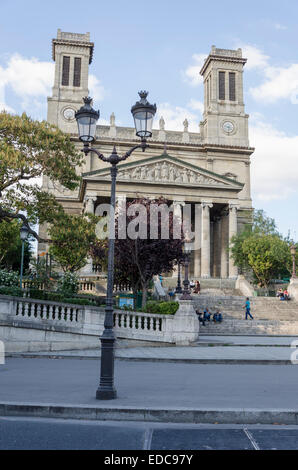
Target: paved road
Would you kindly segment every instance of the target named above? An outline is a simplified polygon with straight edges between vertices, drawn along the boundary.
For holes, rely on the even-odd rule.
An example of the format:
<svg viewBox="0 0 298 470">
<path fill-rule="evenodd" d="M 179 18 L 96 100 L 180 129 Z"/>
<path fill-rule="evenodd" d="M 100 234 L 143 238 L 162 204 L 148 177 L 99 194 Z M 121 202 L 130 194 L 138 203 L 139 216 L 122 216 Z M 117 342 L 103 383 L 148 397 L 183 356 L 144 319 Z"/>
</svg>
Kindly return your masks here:
<svg viewBox="0 0 298 470">
<path fill-rule="evenodd" d="M 161 407 L 224 408 L 228 409 L 233 408 L 244 409 L 251 408 L 260 410 L 273 409 L 297 409 L 298 367 L 293 365 L 211 365 L 115 361 L 115 379 L 118 396 L 117 400 L 109 401 L 108 406 Z M 95 393 L 99 380 L 99 361 L 93 360 L 63 359 L 28 359 L 15 358 L 7 360 L 6 364 L 0 366 L 0 402 L 75 404 L 98 406 L 101 402 L 95 399 Z"/>
<path fill-rule="evenodd" d="M 86 421 L 46 419 L 0 418 L 0 450 L 72 450 L 91 450 L 95 449 L 112 450 L 229 450 L 298 450 L 298 426 L 283 427 L 269 426 L 255 426 L 181 425 L 141 423 L 90 422 Z"/>
</svg>

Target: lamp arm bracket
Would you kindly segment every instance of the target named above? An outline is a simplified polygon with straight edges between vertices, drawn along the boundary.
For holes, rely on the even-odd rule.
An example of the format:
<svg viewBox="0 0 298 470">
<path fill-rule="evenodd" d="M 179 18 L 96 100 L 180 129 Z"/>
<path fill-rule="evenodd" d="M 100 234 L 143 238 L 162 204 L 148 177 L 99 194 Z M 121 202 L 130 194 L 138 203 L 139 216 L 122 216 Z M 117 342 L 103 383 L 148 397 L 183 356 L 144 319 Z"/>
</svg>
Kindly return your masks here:
<svg viewBox="0 0 298 470">
<path fill-rule="evenodd" d="M 91 152 L 94 152 L 101 160 L 105 162 L 109 162 L 109 159 L 107 158 L 101 153 L 96 149 L 91 147 L 90 149 L 89 147 L 84 145 L 84 148 L 82 150 L 85 154 L 86 155 Z"/>
<path fill-rule="evenodd" d="M 123 161 L 127 159 L 134 151 L 140 148 L 142 148 L 143 153 L 147 147 L 148 149 L 149 145 L 146 142 L 146 140 L 142 140 L 141 144 L 139 144 L 133 147 L 121 157 L 119 157 L 119 161 Z"/>
</svg>

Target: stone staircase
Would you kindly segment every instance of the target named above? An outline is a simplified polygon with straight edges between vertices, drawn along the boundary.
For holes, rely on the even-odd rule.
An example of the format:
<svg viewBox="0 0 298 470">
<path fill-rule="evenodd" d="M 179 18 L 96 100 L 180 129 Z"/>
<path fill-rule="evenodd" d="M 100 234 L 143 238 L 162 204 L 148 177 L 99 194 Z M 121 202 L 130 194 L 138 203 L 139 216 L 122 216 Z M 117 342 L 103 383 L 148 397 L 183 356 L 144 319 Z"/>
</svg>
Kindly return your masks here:
<svg viewBox="0 0 298 470">
<path fill-rule="evenodd" d="M 224 314 L 224 320 L 222 324 L 215 324 L 212 322 L 201 328 L 200 334 L 213 334 L 264 335 L 298 335 L 298 302 L 293 301 L 285 302 L 276 298 L 262 297 L 257 297 L 251 298 L 251 310 L 254 320 L 245 320 L 245 311 L 243 308 L 245 301 L 245 297 L 235 290 L 229 289 L 202 289 L 201 295 L 193 295 L 194 305 L 202 311 L 207 307 L 213 313 L 218 309 Z"/>
</svg>

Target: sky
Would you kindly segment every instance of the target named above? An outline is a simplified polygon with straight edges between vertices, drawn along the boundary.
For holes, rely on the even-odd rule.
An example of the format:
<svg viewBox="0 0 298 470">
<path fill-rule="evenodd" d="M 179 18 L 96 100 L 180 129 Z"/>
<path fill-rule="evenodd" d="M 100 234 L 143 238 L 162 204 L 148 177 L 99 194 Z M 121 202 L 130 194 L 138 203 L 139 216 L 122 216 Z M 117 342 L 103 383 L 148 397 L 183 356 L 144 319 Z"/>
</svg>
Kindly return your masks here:
<svg viewBox="0 0 298 470">
<path fill-rule="evenodd" d="M 33 0 L 0 0 L 0 107 L 16 113 L 26 112 L 35 119 L 46 119 L 47 100 L 53 85 L 54 64 L 51 57 L 51 40 L 56 36 L 58 27 L 63 31 L 82 33 L 89 32 L 95 45 L 93 62 L 90 67 L 90 92 L 96 108 L 100 107 L 102 123 L 108 122 L 112 111 L 116 116 L 116 125 L 133 125 L 130 109 L 137 99 L 137 90 L 146 89 L 150 91 L 149 100 L 157 103 L 158 113 L 154 128 L 158 126 L 158 118 L 163 115 L 166 130 L 182 130 L 185 117 L 190 121 L 190 131 L 197 131 L 202 116 L 203 88 L 199 72 L 204 59 L 209 53 L 213 44 L 220 48 L 235 49 L 242 46 L 244 56 L 248 59 L 244 77 L 246 111 L 250 116 L 250 144 L 257 149 L 252 157 L 252 194 L 254 208 L 263 210 L 276 220 L 278 228 L 286 237 L 290 229 L 290 237 L 298 241 L 298 59 L 297 36 L 298 0 L 251 0 L 247 2 L 214 0 L 210 2 L 198 0 L 153 0 L 149 1 L 123 0 L 104 1 L 52 0 L 48 2 Z"/>
</svg>

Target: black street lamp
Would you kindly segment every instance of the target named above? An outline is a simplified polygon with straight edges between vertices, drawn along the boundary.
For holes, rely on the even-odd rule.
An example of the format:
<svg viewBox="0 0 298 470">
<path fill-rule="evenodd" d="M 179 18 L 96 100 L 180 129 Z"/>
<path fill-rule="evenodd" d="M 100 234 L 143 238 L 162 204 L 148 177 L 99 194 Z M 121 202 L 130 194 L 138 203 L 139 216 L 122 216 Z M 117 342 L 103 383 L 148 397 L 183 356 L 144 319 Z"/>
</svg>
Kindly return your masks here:
<svg viewBox="0 0 298 470">
<path fill-rule="evenodd" d="M 24 256 L 24 246 L 25 242 L 27 239 L 29 234 L 29 230 L 27 226 L 24 224 L 23 224 L 20 230 L 20 236 L 22 243 L 21 259 L 20 278 L 20 288 L 22 289 L 23 274 Z"/>
<path fill-rule="evenodd" d="M 186 242 L 184 245 L 184 257 L 185 277 L 183 283 L 184 287 L 183 292 L 183 294 L 180 300 L 192 300 L 192 298 L 190 294 L 190 290 L 189 288 L 190 284 L 189 279 L 189 271 L 190 253 L 191 251 L 190 244 Z"/>
<path fill-rule="evenodd" d="M 296 277 L 296 247 L 293 243 L 293 245 L 291 245 L 290 250 L 291 252 L 293 265 L 292 270 L 292 278 L 295 279 L 296 279 L 297 275 Z"/>
<path fill-rule="evenodd" d="M 96 123 L 99 118 L 100 113 L 91 107 L 92 98 L 88 97 L 84 98 L 84 105 L 75 115 L 77 121 L 79 137 L 84 144 L 83 152 L 87 155 L 89 152 L 93 152 L 103 161 L 111 164 L 111 197 L 110 202 L 112 207 L 111 216 L 110 227 L 114 229 L 115 225 L 115 207 L 117 164 L 122 161 L 126 160 L 135 150 L 141 148 L 143 152 L 149 147 L 145 139 L 152 137 L 152 125 L 154 116 L 156 112 L 156 105 L 150 104 L 147 100 L 148 92 L 142 91 L 138 93 L 141 99 L 131 108 L 136 130 L 136 135 L 141 138 L 141 143 L 133 147 L 123 156 L 118 155 L 114 146 L 112 154 L 107 158 L 96 149 L 88 146 L 95 141 Z M 101 337 L 101 368 L 100 383 L 96 393 L 96 399 L 107 400 L 116 398 L 117 394 L 114 385 L 114 349 L 115 337 L 113 329 L 113 313 L 114 261 L 114 253 L 115 241 L 113 237 L 109 237 L 108 248 L 108 271 L 104 331 Z"/>
<path fill-rule="evenodd" d="M 179 260 L 178 265 L 178 273 L 177 284 L 175 292 L 177 294 L 182 294 L 181 279 L 181 263 Z"/>
</svg>

